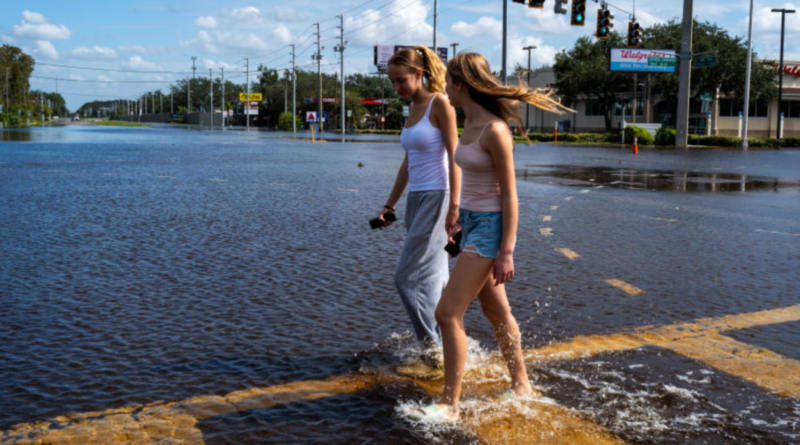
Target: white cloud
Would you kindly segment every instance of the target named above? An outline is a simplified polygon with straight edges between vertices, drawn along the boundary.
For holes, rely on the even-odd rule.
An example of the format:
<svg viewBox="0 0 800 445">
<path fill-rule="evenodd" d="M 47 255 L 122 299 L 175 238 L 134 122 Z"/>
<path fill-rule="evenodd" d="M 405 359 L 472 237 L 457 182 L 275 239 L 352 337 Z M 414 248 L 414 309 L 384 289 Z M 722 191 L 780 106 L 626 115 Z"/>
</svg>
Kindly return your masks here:
<svg viewBox="0 0 800 445">
<path fill-rule="evenodd" d="M 497 40 L 502 39 L 502 22 L 494 18 L 485 16 L 479 19 L 474 24 L 470 24 L 460 21 L 451 26 L 451 32 L 458 36 L 470 39 L 472 38 L 479 37 L 489 40 Z"/>
<path fill-rule="evenodd" d="M 34 12 L 27 10 L 23 11 L 23 19 L 28 22 L 34 24 L 42 24 L 47 23 L 47 19 L 42 14 Z"/>
<path fill-rule="evenodd" d="M 41 14 L 26 10 L 23 13 L 23 20 L 21 24 L 13 26 L 14 34 L 21 37 L 29 38 L 35 40 L 65 40 L 71 38 L 72 32 L 66 26 L 49 23 L 47 19 Z"/>
<path fill-rule="evenodd" d="M 35 41 L 36 48 L 34 51 L 35 54 L 40 54 L 48 58 L 52 59 L 56 59 L 60 56 L 54 45 L 50 41 L 42 40 Z"/>
<path fill-rule="evenodd" d="M 209 59 L 202 59 L 202 66 L 206 69 L 210 69 L 217 70 L 223 68 L 226 70 L 241 70 L 241 66 L 239 66 L 221 61 L 216 61 Z"/>
<path fill-rule="evenodd" d="M 3 42 L 8 43 L 15 43 L 16 41 L 14 38 L 3 34 L 4 35 L 0 35 L 0 40 L 1 38 Z"/>
<path fill-rule="evenodd" d="M 200 17 L 195 20 L 195 24 L 201 27 L 206 28 L 216 28 L 217 24 L 216 20 L 215 18 L 211 16 L 206 16 L 208 17 Z"/>
<path fill-rule="evenodd" d="M 77 81 L 81 81 L 85 80 L 82 76 L 75 74 L 71 74 L 69 77 L 69 79 Z"/>
<path fill-rule="evenodd" d="M 79 58 L 89 58 L 112 59 L 119 57 L 113 48 L 101 47 L 96 45 L 91 48 L 87 47 L 79 47 L 72 50 L 72 55 Z"/>
<path fill-rule="evenodd" d="M 122 67 L 136 70 L 155 71 L 163 71 L 163 68 L 156 64 L 151 62 L 146 61 L 139 56 L 132 56 L 126 61 L 122 63 Z"/>
<path fill-rule="evenodd" d="M 291 41 L 291 34 L 284 24 L 277 24 L 273 26 L 257 31 L 236 31 L 202 30 L 192 39 L 180 42 L 180 46 L 195 48 L 210 54 L 223 54 L 233 52 L 245 52 L 250 51 L 263 54 Z"/>
<path fill-rule="evenodd" d="M 753 38 L 754 46 L 758 56 L 777 60 L 780 55 L 781 14 L 771 12 L 772 7 L 765 7 L 754 10 L 753 19 Z M 795 45 L 789 43 L 800 40 L 800 21 L 796 20 L 792 16 L 798 14 L 787 14 L 785 33 L 785 60 L 800 60 L 800 53 Z M 745 43 L 749 17 L 746 17 L 740 21 L 738 28 L 743 30 Z M 796 9 L 795 5 L 787 3 L 782 6 L 788 9 Z"/>
<path fill-rule="evenodd" d="M 378 42 L 383 42 L 388 36 L 401 35 L 384 44 L 412 45 L 427 42 L 432 42 L 433 31 L 432 26 L 424 21 L 428 13 L 428 6 L 416 0 L 399 0 L 390 7 L 379 10 L 369 9 L 350 22 L 345 21 L 345 32 L 355 32 L 346 36 L 353 45 L 371 46 Z"/>
<path fill-rule="evenodd" d="M 241 26 L 254 25 L 259 23 L 263 20 L 259 9 L 253 6 L 249 6 L 242 8 L 236 8 L 230 10 L 226 8 L 222 10 L 222 18 L 228 22 L 234 22 Z"/>
<path fill-rule="evenodd" d="M 297 10 L 299 9 L 288 7 L 275 7 L 274 10 L 275 19 L 280 22 L 305 22 L 311 20 L 311 16 L 307 13 Z"/>
<path fill-rule="evenodd" d="M 513 72 L 514 68 L 517 64 L 527 69 L 528 59 L 528 52 L 522 48 L 535 45 L 536 49 L 531 50 L 531 69 L 534 70 L 542 66 L 550 66 L 554 64 L 555 56 L 558 51 L 555 47 L 544 45 L 541 38 L 527 36 L 525 37 L 513 37 L 509 39 L 508 58 L 508 69 L 509 73 Z M 499 71 L 499 66 L 494 70 Z"/>
<path fill-rule="evenodd" d="M 104 82 L 108 82 L 113 80 L 112 79 L 105 75 L 101 74 L 97 76 L 97 80 Z"/>
<path fill-rule="evenodd" d="M 569 25 L 569 20 L 567 16 L 555 14 L 552 8 L 536 9 L 526 7 L 524 15 L 524 27 L 537 34 L 560 34 L 560 35 L 572 33 L 574 28 Z"/>
</svg>

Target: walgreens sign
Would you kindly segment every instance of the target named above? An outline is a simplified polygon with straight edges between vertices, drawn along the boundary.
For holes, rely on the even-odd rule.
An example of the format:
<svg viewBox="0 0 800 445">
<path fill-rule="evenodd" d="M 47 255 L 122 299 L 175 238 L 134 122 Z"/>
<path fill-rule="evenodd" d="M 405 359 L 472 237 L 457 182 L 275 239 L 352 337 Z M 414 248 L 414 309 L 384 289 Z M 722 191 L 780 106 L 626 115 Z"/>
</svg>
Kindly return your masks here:
<svg viewBox="0 0 800 445">
<path fill-rule="evenodd" d="M 653 66 L 648 64 L 648 58 L 675 58 L 677 53 L 673 50 L 663 50 L 612 48 L 610 60 L 610 71 L 617 71 L 648 72 L 675 72 L 676 66 Z"/>
<path fill-rule="evenodd" d="M 796 78 L 800 78 L 800 66 L 794 65 L 784 65 L 784 69 L 783 74 L 786 75 L 792 75 Z M 776 64 L 775 67 L 776 72 L 780 71 L 780 66 Z"/>
</svg>

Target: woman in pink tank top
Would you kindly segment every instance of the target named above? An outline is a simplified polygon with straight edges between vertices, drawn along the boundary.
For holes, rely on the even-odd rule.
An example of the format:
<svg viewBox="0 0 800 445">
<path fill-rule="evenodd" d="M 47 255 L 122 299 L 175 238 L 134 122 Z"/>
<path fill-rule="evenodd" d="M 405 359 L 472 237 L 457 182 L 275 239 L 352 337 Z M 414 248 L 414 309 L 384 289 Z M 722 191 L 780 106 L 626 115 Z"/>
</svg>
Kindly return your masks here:
<svg viewBox="0 0 800 445">
<path fill-rule="evenodd" d="M 410 416 L 434 422 L 458 421 L 462 381 L 467 353 L 467 340 L 463 321 L 466 311 L 477 295 L 484 313 L 493 326 L 500 350 L 506 362 L 513 385 L 495 395 L 500 399 L 535 396 L 527 375 L 521 347 L 521 335 L 516 321 L 511 312 L 504 284 L 514 276 L 513 253 L 517 229 L 518 207 L 513 156 L 514 140 L 507 123 L 514 120 L 522 127 L 519 108 L 520 100 L 547 111 L 559 113 L 566 109 L 547 94 L 524 87 L 503 86 L 496 81 L 485 58 L 476 53 L 461 53 L 447 63 L 446 91 L 451 104 L 462 109 L 466 116 L 464 128 L 454 159 L 462 170 L 460 221 L 463 251 L 456 264 L 435 313 L 443 338 L 445 377 L 444 391 L 437 403 L 408 411 Z"/>
</svg>

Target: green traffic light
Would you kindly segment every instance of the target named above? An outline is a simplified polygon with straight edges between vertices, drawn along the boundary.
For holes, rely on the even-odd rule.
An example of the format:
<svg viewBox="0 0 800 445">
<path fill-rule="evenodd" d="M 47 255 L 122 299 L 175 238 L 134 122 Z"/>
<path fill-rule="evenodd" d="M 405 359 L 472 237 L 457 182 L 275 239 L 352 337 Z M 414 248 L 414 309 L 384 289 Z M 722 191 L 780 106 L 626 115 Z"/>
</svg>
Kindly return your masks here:
<svg viewBox="0 0 800 445">
<path fill-rule="evenodd" d="M 582 14 L 578 14 L 576 18 L 578 22 L 583 22 L 583 16 Z"/>
</svg>

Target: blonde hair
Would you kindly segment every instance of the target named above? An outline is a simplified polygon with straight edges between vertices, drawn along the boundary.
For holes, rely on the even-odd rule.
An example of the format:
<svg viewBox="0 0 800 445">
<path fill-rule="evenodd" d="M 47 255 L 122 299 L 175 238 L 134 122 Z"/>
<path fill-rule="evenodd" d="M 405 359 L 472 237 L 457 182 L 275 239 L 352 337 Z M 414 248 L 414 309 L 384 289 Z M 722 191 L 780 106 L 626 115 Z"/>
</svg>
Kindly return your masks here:
<svg viewBox="0 0 800 445">
<path fill-rule="evenodd" d="M 530 88 L 520 80 L 520 86 L 504 86 L 497 81 L 491 71 L 487 61 L 482 55 L 475 53 L 461 53 L 450 60 L 447 65 L 447 72 L 454 83 L 460 83 L 466 86 L 471 99 L 488 111 L 502 119 L 508 124 L 515 122 L 521 127 L 523 126 L 519 102 L 524 102 L 545 111 L 561 114 L 565 111 L 576 112 L 564 106 L 554 98 L 552 91 Z M 530 142 L 527 136 L 527 132 L 523 132 L 524 137 Z"/>
<path fill-rule="evenodd" d="M 424 79 L 426 83 L 426 87 L 430 92 L 444 94 L 445 92 L 445 83 L 446 67 L 436 53 L 427 47 L 421 45 L 413 48 L 405 48 L 398 51 L 390 58 L 388 64 L 392 64 L 405 67 L 411 72 L 416 72 L 418 69 L 422 71 Z"/>
</svg>

